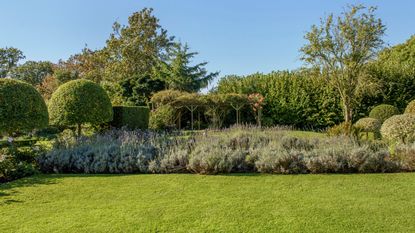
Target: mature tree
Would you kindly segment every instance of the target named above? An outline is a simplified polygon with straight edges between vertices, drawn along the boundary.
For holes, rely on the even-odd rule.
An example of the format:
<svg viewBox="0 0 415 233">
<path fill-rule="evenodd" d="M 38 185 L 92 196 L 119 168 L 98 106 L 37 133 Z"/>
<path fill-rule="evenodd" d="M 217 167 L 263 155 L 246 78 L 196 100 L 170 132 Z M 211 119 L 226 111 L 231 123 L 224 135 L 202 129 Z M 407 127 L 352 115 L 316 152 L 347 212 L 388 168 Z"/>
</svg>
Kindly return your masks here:
<svg viewBox="0 0 415 233">
<path fill-rule="evenodd" d="M 75 70 L 70 69 L 63 67 L 58 67 L 54 72 L 54 76 L 58 82 L 59 85 L 63 84 L 69 81 L 75 80 L 80 78 L 79 75 L 79 73 Z"/>
<path fill-rule="evenodd" d="M 36 86 L 36 88 L 46 102 L 50 99 L 54 91 L 59 87 L 59 83 L 57 79 L 53 76 L 50 75 L 46 76 L 40 84 Z"/>
<path fill-rule="evenodd" d="M 0 78 L 4 78 L 8 76 L 10 71 L 17 66 L 17 64 L 20 60 L 26 58 L 24 57 L 23 52 L 16 48 L 11 47 L 8 47 L 4 48 L 0 48 Z"/>
<path fill-rule="evenodd" d="M 195 52 L 190 52 L 187 44 L 183 45 L 178 42 L 170 52 L 169 55 L 168 63 L 165 64 L 161 70 L 162 74 L 165 78 L 169 89 L 174 89 L 184 91 L 192 92 L 196 92 L 205 87 L 219 74 L 218 72 L 212 73 L 208 73 L 205 67 L 208 62 L 204 62 L 193 65 L 191 65 L 193 58 L 199 53 Z"/>
<path fill-rule="evenodd" d="M 375 96 L 365 96 L 362 102 L 363 107 L 369 107 L 383 103 L 387 103 L 398 107 L 401 111 L 404 110 L 409 101 L 413 99 L 415 95 L 415 36 L 413 36 L 404 43 L 385 49 L 379 53 L 378 59 L 370 64 L 369 69 L 369 76 L 379 87 L 379 93 Z"/>
<path fill-rule="evenodd" d="M 374 14 L 376 8 L 372 7 L 367 8 L 361 5 L 349 7 L 349 11 L 346 11 L 336 18 L 332 15 L 321 21 L 321 25 L 312 27 L 311 31 L 306 34 L 305 38 L 308 42 L 301 50 L 303 54 L 302 59 L 308 63 L 319 67 L 324 75 L 328 78 L 329 83 L 336 88 L 340 96 L 344 115 L 344 119 L 346 123 L 351 123 L 353 112 L 362 89 L 363 85 L 368 85 L 365 81 L 365 76 L 366 64 L 374 58 L 383 45 L 382 37 L 385 32 L 385 27 L 380 19 L 376 18 Z"/>
<path fill-rule="evenodd" d="M 32 84 L 34 86 L 38 85 L 42 83 L 46 76 L 54 74 L 53 73 L 54 68 L 52 63 L 48 61 L 38 61 L 40 62 L 32 61 L 28 61 L 23 64 L 16 67 L 10 72 L 10 77 L 16 79 Z"/>
</svg>

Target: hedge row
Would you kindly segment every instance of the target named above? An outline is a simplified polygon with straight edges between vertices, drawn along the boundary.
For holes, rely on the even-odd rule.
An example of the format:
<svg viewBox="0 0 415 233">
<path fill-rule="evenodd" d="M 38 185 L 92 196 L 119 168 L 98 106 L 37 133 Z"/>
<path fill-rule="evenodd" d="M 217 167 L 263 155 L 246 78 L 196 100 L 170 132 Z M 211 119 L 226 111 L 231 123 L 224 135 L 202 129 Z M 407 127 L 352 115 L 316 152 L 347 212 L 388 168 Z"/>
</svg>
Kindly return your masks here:
<svg viewBox="0 0 415 233">
<path fill-rule="evenodd" d="M 126 127 L 129 129 L 146 129 L 148 128 L 150 111 L 148 107 L 142 106 L 133 106 L 135 107 L 129 106 L 114 106 L 113 109 L 113 120 L 111 123 L 111 125 L 117 128 Z"/>
</svg>

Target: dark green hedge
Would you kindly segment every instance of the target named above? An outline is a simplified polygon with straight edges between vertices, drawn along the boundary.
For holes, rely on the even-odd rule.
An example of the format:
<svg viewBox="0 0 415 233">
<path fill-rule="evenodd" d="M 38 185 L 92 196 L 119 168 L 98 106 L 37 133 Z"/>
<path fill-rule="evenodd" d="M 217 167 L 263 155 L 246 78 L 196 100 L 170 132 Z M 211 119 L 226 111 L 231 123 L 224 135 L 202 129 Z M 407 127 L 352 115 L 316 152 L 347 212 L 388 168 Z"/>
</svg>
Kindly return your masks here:
<svg viewBox="0 0 415 233">
<path fill-rule="evenodd" d="M 132 129 L 146 129 L 148 128 L 149 120 L 149 115 L 150 111 L 148 107 L 144 106 L 114 106 L 113 109 L 113 120 L 110 125 L 118 128 L 125 127 Z"/>
</svg>

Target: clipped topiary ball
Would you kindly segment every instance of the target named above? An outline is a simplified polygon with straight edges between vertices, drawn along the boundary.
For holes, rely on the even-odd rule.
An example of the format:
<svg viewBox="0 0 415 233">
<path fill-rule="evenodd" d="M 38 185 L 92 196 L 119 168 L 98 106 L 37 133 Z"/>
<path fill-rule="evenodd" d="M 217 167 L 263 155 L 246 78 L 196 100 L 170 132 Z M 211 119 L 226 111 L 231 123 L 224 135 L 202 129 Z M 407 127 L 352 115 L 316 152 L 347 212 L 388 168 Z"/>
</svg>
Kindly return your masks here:
<svg viewBox="0 0 415 233">
<path fill-rule="evenodd" d="M 94 125 L 111 121 L 113 117 L 112 105 L 108 96 L 104 89 L 94 82 L 82 79 L 70 81 L 62 85 L 53 93 L 49 103 L 49 111 L 51 124 L 61 126 L 82 125 L 80 124 L 89 123 Z"/>
<path fill-rule="evenodd" d="M 385 104 L 381 104 L 372 109 L 369 115 L 370 118 L 374 118 L 380 120 L 382 123 L 387 119 L 395 115 L 396 115 L 400 114 L 399 109 L 391 105 Z"/>
<path fill-rule="evenodd" d="M 414 100 L 410 102 L 407 106 L 405 110 L 405 114 L 415 114 L 415 100 Z"/>
<path fill-rule="evenodd" d="M 380 131 L 383 138 L 390 141 L 409 143 L 415 141 L 415 115 L 409 114 L 404 114 L 402 115 L 395 115 L 388 119 L 383 123 Z"/>
<path fill-rule="evenodd" d="M 2 78 L 0 81 L 0 133 L 10 133 L 22 131 L 29 131 L 34 129 L 43 128 L 48 125 L 48 113 L 46 105 L 43 99 L 36 89 L 27 83 L 11 79 Z"/>
<path fill-rule="evenodd" d="M 380 120 L 373 118 L 360 118 L 354 125 L 354 126 L 363 132 L 377 132 L 379 131 L 381 127 L 381 123 Z"/>
</svg>

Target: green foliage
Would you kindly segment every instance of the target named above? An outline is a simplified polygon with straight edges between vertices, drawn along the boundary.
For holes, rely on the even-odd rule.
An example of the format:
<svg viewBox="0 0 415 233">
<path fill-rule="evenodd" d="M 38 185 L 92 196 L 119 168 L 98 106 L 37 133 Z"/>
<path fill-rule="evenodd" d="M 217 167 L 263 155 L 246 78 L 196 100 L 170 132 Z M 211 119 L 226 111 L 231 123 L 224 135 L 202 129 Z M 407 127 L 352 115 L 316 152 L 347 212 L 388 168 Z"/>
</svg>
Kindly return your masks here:
<svg viewBox="0 0 415 233">
<path fill-rule="evenodd" d="M 174 108 L 170 105 L 163 105 L 150 112 L 149 128 L 157 130 L 168 129 L 174 127 L 174 121 L 176 117 L 176 112 Z"/>
<path fill-rule="evenodd" d="M 402 113 L 404 110 L 408 103 L 414 98 L 415 94 L 415 36 L 413 36 L 404 43 L 391 47 L 386 48 L 379 54 L 378 58 L 369 65 L 367 71 L 369 77 L 376 85 L 378 90 L 375 95 L 366 95 L 362 98 L 361 103 L 360 111 L 364 112 L 371 107 L 383 103 L 387 103 L 397 107 Z"/>
<path fill-rule="evenodd" d="M 382 104 L 377 106 L 372 109 L 369 115 L 370 118 L 374 118 L 379 120 L 382 123 L 387 119 L 395 115 L 396 115 L 400 114 L 399 109 L 391 105 L 386 104 Z"/>
<path fill-rule="evenodd" d="M 114 106 L 113 109 L 113 120 L 111 123 L 111 125 L 118 128 L 125 127 L 129 128 L 130 129 L 147 129 L 149 124 L 149 115 L 150 111 L 148 107 L 142 106 Z"/>
<path fill-rule="evenodd" d="M 382 125 L 381 129 L 381 133 L 382 137 L 389 141 L 396 142 L 410 143 L 415 141 L 415 115 L 409 114 L 405 114 L 401 115 L 397 115 L 393 116 L 385 121 Z"/>
<path fill-rule="evenodd" d="M 11 71 L 17 66 L 17 64 L 20 60 L 26 58 L 23 54 L 23 52 L 16 48 L 11 47 L 9 47 L 4 48 L 0 48 L 0 78 L 4 78 L 8 76 Z"/>
<path fill-rule="evenodd" d="M 38 61 L 40 62 L 32 61 L 28 61 L 23 64 L 18 66 L 11 71 L 10 76 L 12 78 L 30 83 L 31 85 L 36 86 L 41 84 L 47 76 L 49 76 L 53 75 L 53 65 L 51 62 L 45 61 Z"/>
<path fill-rule="evenodd" d="M 415 114 L 415 100 L 414 100 L 410 102 L 409 103 L 406 108 L 405 110 L 405 114 Z"/>
<path fill-rule="evenodd" d="M 205 87 L 219 74 L 218 72 L 212 73 L 208 73 L 204 66 L 206 66 L 207 62 L 200 63 L 195 65 L 191 66 L 192 60 L 193 57 L 199 53 L 195 52 L 189 52 L 189 48 L 186 43 L 183 47 L 181 43 L 177 43 L 170 52 L 168 61 L 161 70 L 161 75 L 165 77 L 168 88 L 178 90 L 190 92 L 196 92 Z"/>
<path fill-rule="evenodd" d="M 49 102 L 49 109 L 51 124 L 61 126 L 82 125 L 80 124 L 89 123 L 94 125 L 111 121 L 113 117 L 112 105 L 108 96 L 103 88 L 91 81 L 80 79 L 78 80 L 70 81 L 60 86 L 53 94 Z"/>
<path fill-rule="evenodd" d="M 60 85 L 73 80 L 79 79 L 79 73 L 76 71 L 68 69 L 62 68 L 64 69 L 60 68 L 56 70 L 55 69 L 54 76 Z"/>
<path fill-rule="evenodd" d="M 152 76 L 137 74 L 139 75 L 134 75 L 119 82 L 118 83 L 120 88 L 120 92 L 119 94 L 124 101 L 125 104 L 139 106 L 147 105 L 150 99 L 150 96 L 157 92 L 165 89 L 165 85 L 162 80 L 155 78 L 150 77 Z"/>
<path fill-rule="evenodd" d="M 310 127 L 322 129 L 340 122 L 341 116 L 341 109 L 338 103 L 339 98 L 333 88 L 326 86 L 326 80 L 317 74 L 312 70 L 301 70 L 292 72 L 275 72 L 268 74 L 255 74 L 244 77 L 232 76 L 225 77 L 219 81 L 216 91 L 221 94 L 234 93 L 246 94 L 259 93 L 265 97 L 265 104 L 262 111 L 263 119 L 272 119 L 274 124 L 285 125 L 291 125 L 301 128 L 308 128 Z"/>
<path fill-rule="evenodd" d="M 371 132 L 375 133 L 379 132 L 382 123 L 379 119 L 373 118 L 360 118 L 353 126 L 363 132 Z"/>
<path fill-rule="evenodd" d="M 327 130 L 327 135 L 330 136 L 334 136 L 349 135 L 350 129 L 352 127 L 351 123 L 345 122 L 343 122 L 341 123 L 331 127 Z"/>
<path fill-rule="evenodd" d="M 10 79 L 0 79 L 0 133 L 10 133 L 22 131 L 29 131 L 38 128 L 42 128 L 48 126 L 48 113 L 46 105 L 40 94 L 30 85 L 23 82 Z"/>
<path fill-rule="evenodd" d="M 348 11 L 344 11 L 341 15 L 336 18 L 331 14 L 326 19 L 322 20 L 320 26 L 313 25 L 310 31 L 304 36 L 308 43 L 300 49 L 303 55 L 302 59 L 306 62 L 319 68 L 328 79 L 328 83 L 337 90 L 341 100 L 345 122 L 351 122 L 356 103 L 362 93 L 363 88 L 366 92 L 369 85 L 368 81 L 365 77 L 365 65 L 374 58 L 375 58 L 384 43 L 382 39 L 386 29 L 381 20 L 374 15 L 376 8 L 372 7 L 366 9 L 363 5 L 349 7 Z"/>
<path fill-rule="evenodd" d="M 182 92 L 177 90 L 168 90 L 170 89 L 166 90 L 160 91 L 154 94 L 151 98 L 151 103 L 155 105 L 155 107 L 157 107 L 163 105 L 170 105 L 174 102 L 175 102 L 177 98 L 185 94 L 187 94 L 186 92 Z"/>
</svg>

